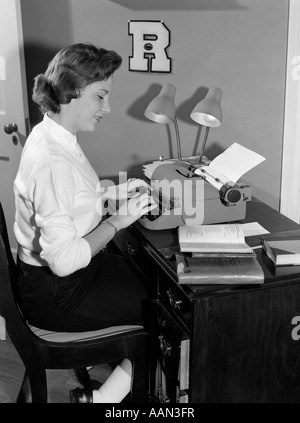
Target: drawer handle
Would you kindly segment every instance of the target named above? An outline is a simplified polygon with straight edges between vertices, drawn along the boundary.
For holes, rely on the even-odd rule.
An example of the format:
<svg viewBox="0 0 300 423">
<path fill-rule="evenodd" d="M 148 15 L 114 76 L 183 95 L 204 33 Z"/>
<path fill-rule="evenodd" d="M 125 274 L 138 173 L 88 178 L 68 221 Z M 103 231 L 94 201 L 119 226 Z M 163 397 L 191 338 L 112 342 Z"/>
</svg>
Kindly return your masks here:
<svg viewBox="0 0 300 423">
<path fill-rule="evenodd" d="M 182 303 L 182 300 L 178 299 L 178 297 L 173 293 L 171 289 L 170 288 L 167 292 L 169 299 L 170 304 L 171 304 L 174 309 L 179 310 Z"/>
<path fill-rule="evenodd" d="M 162 335 L 160 337 L 159 335 L 160 347 L 161 350 L 164 356 L 165 355 L 171 356 L 171 354 L 172 346 L 166 341 Z"/>
<path fill-rule="evenodd" d="M 126 241 L 126 245 L 128 254 L 132 256 L 136 256 L 138 249 L 132 245 L 133 244 L 129 241 Z"/>
</svg>

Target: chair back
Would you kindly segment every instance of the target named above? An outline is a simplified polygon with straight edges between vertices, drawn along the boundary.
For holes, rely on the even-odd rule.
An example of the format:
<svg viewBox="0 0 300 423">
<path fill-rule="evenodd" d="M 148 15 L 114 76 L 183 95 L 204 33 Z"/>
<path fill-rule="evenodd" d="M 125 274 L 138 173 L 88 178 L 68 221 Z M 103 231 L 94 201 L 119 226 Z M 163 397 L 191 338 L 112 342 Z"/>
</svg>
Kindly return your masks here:
<svg viewBox="0 0 300 423">
<path fill-rule="evenodd" d="M 3 208 L 1 202 L 0 203 L 0 233 L 5 251 L 8 264 L 9 271 L 13 271 L 13 273 L 16 269 L 16 264 L 12 255 L 9 240 L 6 223 Z"/>
<path fill-rule="evenodd" d="M 22 348 L 25 339 L 28 339 L 28 336 L 34 336 L 31 332 L 19 308 L 17 298 L 17 266 L 11 252 L 4 212 L 0 201 L 0 313 L 6 322 L 6 329 L 10 338 L 22 358 L 24 348 Z"/>
</svg>

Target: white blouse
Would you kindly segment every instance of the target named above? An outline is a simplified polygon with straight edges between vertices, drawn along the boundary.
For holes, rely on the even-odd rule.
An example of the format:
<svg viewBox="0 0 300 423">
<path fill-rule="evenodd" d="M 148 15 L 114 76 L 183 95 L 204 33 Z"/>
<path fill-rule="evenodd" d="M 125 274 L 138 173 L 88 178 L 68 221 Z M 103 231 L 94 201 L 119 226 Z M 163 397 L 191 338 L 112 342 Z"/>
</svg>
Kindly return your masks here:
<svg viewBox="0 0 300 423">
<path fill-rule="evenodd" d="M 14 231 L 18 244 L 18 256 L 26 263 L 38 266 L 49 266 L 53 272 L 59 276 L 66 276 L 81 268 L 86 267 L 91 259 L 91 250 L 89 244 L 83 237 L 99 224 L 101 217 L 97 212 L 96 206 L 99 195 L 97 188 L 99 181 L 98 177 L 79 145 L 76 137 L 45 115 L 43 121 L 34 127 L 25 144 L 14 185 L 16 212 L 15 218 Z"/>
</svg>

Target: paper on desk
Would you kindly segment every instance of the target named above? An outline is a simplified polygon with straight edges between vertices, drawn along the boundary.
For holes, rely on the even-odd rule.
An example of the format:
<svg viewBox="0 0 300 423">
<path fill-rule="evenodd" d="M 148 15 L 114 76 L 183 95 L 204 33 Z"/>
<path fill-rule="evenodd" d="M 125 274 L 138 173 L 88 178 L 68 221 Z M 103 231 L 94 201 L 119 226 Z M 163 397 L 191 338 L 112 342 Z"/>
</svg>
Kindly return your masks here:
<svg viewBox="0 0 300 423">
<path fill-rule="evenodd" d="M 252 222 L 250 223 L 246 223 L 242 224 L 244 235 L 246 237 L 258 235 L 262 235 L 270 232 L 266 230 L 266 229 L 257 222 Z"/>
<path fill-rule="evenodd" d="M 248 223 L 242 224 L 242 226 L 245 238 L 246 237 L 257 236 L 269 233 L 266 229 L 257 222 L 250 222 L 252 223 Z M 257 244 L 259 245 L 251 246 L 252 249 L 258 249 L 262 247 L 261 243 Z"/>
<path fill-rule="evenodd" d="M 235 183 L 239 180 L 240 177 L 266 159 L 264 157 L 242 146 L 237 143 L 233 143 L 227 150 L 215 158 L 208 166 L 208 168 L 212 168 L 227 178 Z"/>
<path fill-rule="evenodd" d="M 162 161 L 154 161 L 151 163 L 143 165 L 144 174 L 150 181 L 151 179 L 153 174 L 157 167 L 158 167 L 163 164 L 173 164 L 174 162 L 174 160 L 166 160 Z"/>
</svg>

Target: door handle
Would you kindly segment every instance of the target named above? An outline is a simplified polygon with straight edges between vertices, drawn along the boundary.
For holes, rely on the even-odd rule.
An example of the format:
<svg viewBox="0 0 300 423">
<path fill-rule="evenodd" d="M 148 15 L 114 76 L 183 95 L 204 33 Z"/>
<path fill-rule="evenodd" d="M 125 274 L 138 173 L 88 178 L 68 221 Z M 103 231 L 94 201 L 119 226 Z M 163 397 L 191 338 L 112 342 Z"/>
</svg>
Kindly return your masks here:
<svg viewBox="0 0 300 423">
<path fill-rule="evenodd" d="M 18 131 L 18 127 L 16 123 L 9 123 L 11 124 L 6 124 L 4 127 L 4 132 L 7 134 L 13 134 L 11 133 L 16 132 Z"/>
</svg>

